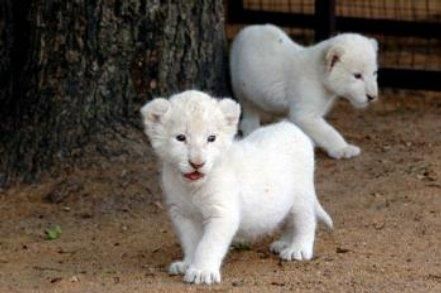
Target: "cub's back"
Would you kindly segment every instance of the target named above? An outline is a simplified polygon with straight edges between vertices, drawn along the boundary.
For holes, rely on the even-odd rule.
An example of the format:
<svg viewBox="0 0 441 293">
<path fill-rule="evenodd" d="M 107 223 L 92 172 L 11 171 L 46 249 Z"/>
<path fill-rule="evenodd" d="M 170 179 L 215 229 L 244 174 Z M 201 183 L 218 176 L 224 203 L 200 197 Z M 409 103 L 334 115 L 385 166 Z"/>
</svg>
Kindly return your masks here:
<svg viewBox="0 0 441 293">
<path fill-rule="evenodd" d="M 294 124 L 284 119 L 283 121 L 257 129 L 244 139 L 241 142 L 245 148 L 252 146 L 263 156 L 266 154 L 271 154 L 276 157 L 279 156 L 300 159 L 308 164 L 314 159 L 312 142 L 304 132 Z"/>
<path fill-rule="evenodd" d="M 294 124 L 287 121 L 283 121 L 278 123 L 257 129 L 248 136 L 234 145 L 232 150 L 230 159 L 236 170 L 244 180 L 244 184 L 264 185 L 271 181 L 275 184 L 276 181 L 282 181 L 281 185 L 285 186 L 285 176 L 289 176 L 290 180 L 302 180 L 305 178 L 313 179 L 314 165 L 314 150 L 311 140 Z"/>
<path fill-rule="evenodd" d="M 252 51 L 259 55 L 284 51 L 286 49 L 292 50 L 298 49 L 302 49 L 303 47 L 292 41 L 284 31 L 274 25 L 268 24 L 263 25 L 251 25 L 241 30 L 234 40 L 232 46 L 232 53 L 242 53 L 243 50 Z"/>
<path fill-rule="evenodd" d="M 245 28 L 236 37 L 231 47 L 230 60 L 231 81 L 235 96 L 241 100 L 246 100 L 251 101 L 260 107 L 275 112 L 283 112 L 287 106 L 285 99 L 286 93 L 286 82 L 289 60 L 293 50 L 299 49 L 303 48 L 296 44 L 280 29 L 272 25 L 254 25 Z"/>
</svg>

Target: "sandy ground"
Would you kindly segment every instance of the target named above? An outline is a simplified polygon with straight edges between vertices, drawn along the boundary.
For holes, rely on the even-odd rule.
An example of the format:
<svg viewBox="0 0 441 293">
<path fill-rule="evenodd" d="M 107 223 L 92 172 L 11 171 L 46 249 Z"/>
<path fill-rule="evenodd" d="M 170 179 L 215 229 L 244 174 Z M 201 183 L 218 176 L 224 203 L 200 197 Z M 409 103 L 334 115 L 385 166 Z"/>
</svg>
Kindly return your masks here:
<svg viewBox="0 0 441 293">
<path fill-rule="evenodd" d="M 223 282 L 211 288 L 216 291 L 264 292 L 271 291 L 354 292 L 441 292 L 441 97 L 440 93 L 389 92 L 376 104 L 364 111 L 355 111 L 346 103 L 340 103 L 329 118 L 349 141 L 361 146 L 364 153 L 358 158 L 340 161 L 329 159 L 322 152 L 317 153 L 316 185 L 321 202 L 334 218 L 335 230 L 329 234 L 322 228 L 318 231 L 314 259 L 308 262 L 280 262 L 277 257 L 268 253 L 269 237 L 255 243 L 248 249 L 237 249 L 230 251 L 222 268 Z M 207 287 L 184 285 L 180 277 L 169 277 L 166 272 L 168 264 L 182 255 L 162 203 L 155 164 L 147 142 L 140 133 L 134 133 L 126 139 L 123 150 L 103 145 L 102 149 L 110 159 L 96 156 L 85 157 L 77 167 L 68 166 L 42 179 L 39 184 L 14 186 L 0 192 L 0 292 L 175 292 L 179 290 L 200 291 Z M 46 240 L 45 229 L 58 224 L 63 232 L 57 240 Z"/>
</svg>

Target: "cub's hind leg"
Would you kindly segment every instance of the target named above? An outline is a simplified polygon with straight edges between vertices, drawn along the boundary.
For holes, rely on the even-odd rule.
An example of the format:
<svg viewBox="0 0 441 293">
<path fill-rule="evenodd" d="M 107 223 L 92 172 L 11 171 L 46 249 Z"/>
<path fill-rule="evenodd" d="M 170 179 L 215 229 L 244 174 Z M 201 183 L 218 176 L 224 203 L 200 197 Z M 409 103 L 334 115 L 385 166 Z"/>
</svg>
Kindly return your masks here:
<svg viewBox="0 0 441 293">
<path fill-rule="evenodd" d="M 283 225 L 281 237 L 277 240 L 271 243 L 270 248 L 269 248 L 272 253 L 276 254 L 280 254 L 280 252 L 288 247 L 292 239 L 293 235 L 292 236 L 293 228 L 292 222 L 290 214 L 288 217 L 289 221 Z"/>
<path fill-rule="evenodd" d="M 317 222 L 313 202 L 309 202 L 315 198 L 300 198 L 292 208 L 290 213 L 287 218 L 287 222 L 291 230 L 286 232 L 282 237 L 284 246 L 280 248 L 279 257 L 287 261 L 296 260 L 309 260 L 313 257 L 313 252 L 315 233 Z"/>
</svg>

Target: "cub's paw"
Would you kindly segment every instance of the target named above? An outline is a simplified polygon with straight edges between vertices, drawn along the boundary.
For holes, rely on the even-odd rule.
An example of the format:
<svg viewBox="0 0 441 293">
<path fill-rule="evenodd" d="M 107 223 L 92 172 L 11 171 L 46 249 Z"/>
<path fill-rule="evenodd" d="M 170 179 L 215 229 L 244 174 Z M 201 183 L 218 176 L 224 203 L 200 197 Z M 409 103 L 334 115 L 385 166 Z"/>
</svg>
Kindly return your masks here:
<svg viewBox="0 0 441 293">
<path fill-rule="evenodd" d="M 361 152 L 360 148 L 354 145 L 348 145 L 344 147 L 336 150 L 332 150 L 328 151 L 328 155 L 333 158 L 338 159 L 345 158 L 349 158 L 353 157 L 358 156 Z"/>
<path fill-rule="evenodd" d="M 220 283 L 221 279 L 221 276 L 219 270 L 201 270 L 194 268 L 191 267 L 187 269 L 187 270 L 184 277 L 184 281 L 188 283 L 201 284 L 205 284 L 210 285 L 216 283 Z"/>
<path fill-rule="evenodd" d="M 168 271 L 170 275 L 183 275 L 186 273 L 188 266 L 188 265 L 186 262 L 182 261 L 176 261 L 172 263 L 171 264 Z"/>
<path fill-rule="evenodd" d="M 284 260 L 290 261 L 295 260 L 301 261 L 305 260 L 309 260 L 312 258 L 313 254 L 313 246 L 311 245 L 292 245 L 280 251 L 279 257 Z"/>
<path fill-rule="evenodd" d="M 275 254 L 279 254 L 280 252 L 288 247 L 289 243 L 284 241 L 278 240 L 279 241 L 274 241 L 270 246 L 270 251 Z"/>
</svg>

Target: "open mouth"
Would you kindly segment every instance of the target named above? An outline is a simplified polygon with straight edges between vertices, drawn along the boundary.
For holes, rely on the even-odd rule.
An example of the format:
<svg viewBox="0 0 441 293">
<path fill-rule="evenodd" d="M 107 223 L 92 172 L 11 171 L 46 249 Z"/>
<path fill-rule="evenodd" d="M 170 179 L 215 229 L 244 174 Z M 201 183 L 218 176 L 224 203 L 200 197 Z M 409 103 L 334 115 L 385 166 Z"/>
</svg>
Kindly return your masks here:
<svg viewBox="0 0 441 293">
<path fill-rule="evenodd" d="M 195 171 L 193 172 L 184 174 L 184 177 L 192 181 L 195 181 L 205 176 L 201 173 L 197 171 Z"/>
</svg>

